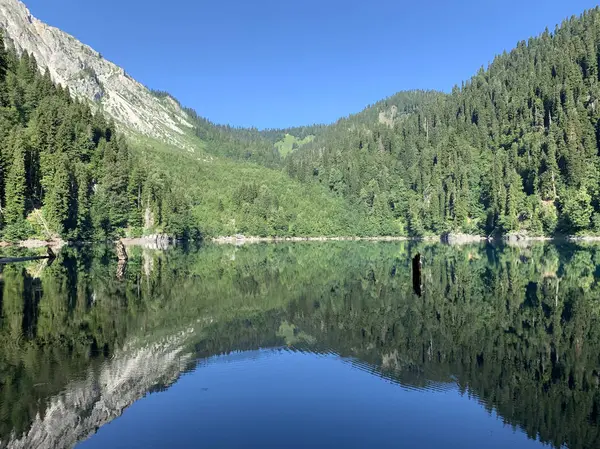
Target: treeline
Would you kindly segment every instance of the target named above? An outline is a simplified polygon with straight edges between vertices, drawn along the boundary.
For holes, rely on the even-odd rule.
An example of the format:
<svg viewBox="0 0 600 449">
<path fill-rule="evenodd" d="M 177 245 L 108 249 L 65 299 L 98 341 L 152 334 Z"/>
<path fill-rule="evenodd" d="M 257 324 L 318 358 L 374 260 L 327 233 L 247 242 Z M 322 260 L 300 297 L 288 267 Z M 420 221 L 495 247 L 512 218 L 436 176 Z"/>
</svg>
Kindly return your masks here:
<svg viewBox="0 0 600 449">
<path fill-rule="evenodd" d="M 332 126 L 286 159 L 286 167 L 289 174 L 304 181 L 317 182 L 350 199 L 372 217 L 372 226 L 382 233 L 397 231 L 417 235 L 458 231 L 489 235 L 522 232 L 538 235 L 589 233 L 600 233 L 600 158 L 598 141 L 600 134 L 600 75 L 598 64 L 600 49 L 600 10 L 596 8 L 566 21 L 552 33 L 547 30 L 540 36 L 518 44 L 513 51 L 498 56 L 490 66 L 446 96 L 432 93 L 405 93 L 414 98 L 413 104 L 382 105 L 370 109 L 370 120 L 348 126 Z M 382 113 L 375 118 L 373 110 Z"/>
<path fill-rule="evenodd" d="M 147 164 L 130 151 L 125 141 L 115 130 L 114 124 L 109 122 L 99 113 L 94 114 L 88 106 L 71 98 L 68 90 L 53 84 L 48 71 L 42 76 L 33 56 L 23 53 L 20 57 L 13 49 L 5 49 L 4 40 L 0 37 L 0 238 L 8 240 L 18 240 L 33 236 L 47 238 L 59 236 L 65 239 L 105 239 L 124 234 L 138 235 L 143 232 L 160 230 L 178 236 L 184 236 L 194 232 L 186 212 L 188 207 L 183 191 L 157 167 Z"/>
<path fill-rule="evenodd" d="M 397 157 L 392 154 L 395 143 L 396 126 L 404 123 L 422 106 L 436 102 L 444 94 L 428 91 L 413 91 L 399 93 L 368 108 L 361 112 L 339 120 L 333 125 L 317 130 L 315 139 L 289 155 L 285 161 L 285 168 L 288 174 L 304 182 L 317 182 L 333 193 L 348 199 L 356 211 L 367 218 L 361 223 L 359 233 L 373 235 L 392 235 L 417 234 L 407 226 L 408 205 L 410 199 L 402 177 L 402 170 Z M 403 151 L 398 147 L 397 152 Z"/>
<path fill-rule="evenodd" d="M 261 130 L 260 134 L 270 142 L 275 143 L 285 138 L 286 134 L 292 135 L 301 140 L 305 139 L 307 137 L 314 136 L 319 134 L 326 129 L 328 125 L 318 124 L 314 124 L 312 125 L 302 126 L 279 129 L 269 129 Z"/>
<path fill-rule="evenodd" d="M 281 165 L 281 159 L 279 154 L 273 143 L 263 136 L 259 130 L 255 128 L 240 128 L 227 125 L 218 125 L 213 123 L 209 120 L 198 115 L 195 110 L 188 108 L 183 108 L 192 120 L 194 127 L 194 134 L 206 144 L 205 150 L 210 153 L 219 156 L 245 161 L 253 162 L 270 167 L 277 167 Z"/>
</svg>

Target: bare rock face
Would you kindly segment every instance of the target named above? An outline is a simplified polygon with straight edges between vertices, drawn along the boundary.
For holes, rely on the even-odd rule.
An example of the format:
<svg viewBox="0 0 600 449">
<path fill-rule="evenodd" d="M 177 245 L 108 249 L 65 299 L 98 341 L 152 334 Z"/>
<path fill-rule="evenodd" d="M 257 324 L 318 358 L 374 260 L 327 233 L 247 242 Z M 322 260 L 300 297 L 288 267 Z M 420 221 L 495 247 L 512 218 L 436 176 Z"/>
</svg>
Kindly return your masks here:
<svg viewBox="0 0 600 449">
<path fill-rule="evenodd" d="M 397 106 L 393 105 L 392 107 L 386 110 L 380 112 L 378 118 L 379 123 L 384 124 L 391 128 L 394 126 L 394 123 L 398 116 L 398 110 Z"/>
<path fill-rule="evenodd" d="M 446 233 L 441 236 L 441 241 L 450 245 L 459 245 L 475 243 L 480 242 L 486 240 L 485 238 L 481 236 L 468 234 L 458 233 Z"/>
<path fill-rule="evenodd" d="M 185 132 L 192 126 L 187 115 L 175 100 L 167 96 L 160 98 L 154 95 L 144 86 L 127 75 L 123 69 L 105 59 L 97 52 L 68 34 L 44 23 L 32 16 L 26 6 L 18 0 L 0 0 L 0 27 L 4 34 L 6 43 L 15 47 L 18 52 L 27 52 L 33 55 L 42 71 L 48 69 L 54 82 L 69 88 L 71 94 L 80 99 L 87 100 L 94 110 L 102 110 L 107 116 L 112 117 L 123 132 L 129 130 L 186 148 Z"/>
</svg>

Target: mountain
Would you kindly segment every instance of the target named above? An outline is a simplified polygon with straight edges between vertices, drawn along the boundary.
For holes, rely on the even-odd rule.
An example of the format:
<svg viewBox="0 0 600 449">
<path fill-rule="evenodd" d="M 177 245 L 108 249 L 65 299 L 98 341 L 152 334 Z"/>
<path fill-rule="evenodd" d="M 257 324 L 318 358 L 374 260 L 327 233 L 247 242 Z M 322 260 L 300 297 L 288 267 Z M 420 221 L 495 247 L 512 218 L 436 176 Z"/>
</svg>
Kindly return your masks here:
<svg viewBox="0 0 600 449">
<path fill-rule="evenodd" d="M 178 218 L 172 227 L 180 230 L 195 225 L 206 235 L 244 233 L 291 235 L 333 233 L 369 235 L 428 235 L 458 232 L 486 235 L 516 235 L 600 234 L 600 79 L 597 59 L 600 52 L 600 8 L 565 21 L 556 30 L 519 43 L 513 51 L 497 56 L 491 65 L 448 94 L 430 91 L 403 91 L 332 124 L 263 131 L 214 124 L 182 105 L 166 92 L 151 91 L 72 37 L 33 18 L 19 0 L 0 0 L 0 24 L 11 46 L 31 59 L 54 81 L 67 87 L 72 95 L 117 122 L 118 128 L 128 134 L 137 155 L 169 176 L 172 201 L 167 204 Z"/>
<path fill-rule="evenodd" d="M 33 18 L 24 5 L 16 0 L 0 0 L 0 29 L 8 45 L 0 38 L 0 239 L 14 241 L 31 237 L 42 238 L 59 237 L 69 240 L 102 240 L 123 236 L 133 237 L 164 232 L 177 237 L 209 237 L 241 233 L 264 236 L 355 235 L 363 218 L 345 200 L 330 194 L 323 187 L 303 185 L 282 171 L 279 156 L 273 145 L 256 131 L 217 126 L 201 118 L 164 92 L 151 91 L 125 74 L 123 70 L 103 59 L 99 54 L 70 36 Z"/>
<path fill-rule="evenodd" d="M 600 9 L 596 8 L 564 21 L 554 32 L 544 31 L 540 36 L 518 43 L 513 51 L 498 56 L 487 69 L 482 68 L 472 79 L 453 89 L 451 95 L 441 95 L 423 103 L 402 119 L 391 122 L 384 116 L 377 121 L 327 132 L 328 138 L 314 140 L 286 159 L 288 173 L 304 182 L 318 183 L 367 211 L 372 220 L 373 229 L 389 230 L 394 219 L 406 233 L 415 235 L 465 232 L 489 235 L 511 233 L 537 235 L 600 233 L 600 81 L 598 57 L 600 53 Z"/>
<path fill-rule="evenodd" d="M 329 125 L 317 124 L 280 129 L 266 129 L 257 133 L 274 144 L 283 158 L 296 150 L 310 144 L 314 146 L 327 146 L 332 134 L 346 132 L 360 126 L 372 127 L 381 124 L 391 127 L 417 111 L 426 104 L 439 97 L 444 96 L 442 92 L 432 91 L 411 90 L 413 91 L 402 91 L 366 107 L 362 111 L 344 117 Z"/>
<path fill-rule="evenodd" d="M 73 96 L 84 101 L 95 111 L 100 111 L 115 121 L 119 130 L 129 134 L 146 136 L 191 152 L 204 149 L 211 154 L 262 163 L 271 166 L 278 165 L 279 158 L 276 149 L 256 131 L 217 125 L 199 116 L 191 109 L 185 108 L 172 96 L 166 92 L 149 89 L 128 75 L 124 69 L 109 61 L 101 54 L 70 35 L 35 18 L 20 0 L 0 0 L 0 28 L 4 31 L 6 43 L 20 53 L 26 52 L 32 55 L 42 71 L 48 70 L 53 81 L 68 89 Z"/>
<path fill-rule="evenodd" d="M 87 102 L 93 109 L 102 111 L 117 122 L 121 130 L 132 130 L 143 135 L 152 137 L 187 148 L 191 147 L 186 138 L 192 127 L 188 114 L 171 97 L 154 95 L 150 90 L 132 78 L 121 68 L 107 60 L 99 53 L 63 31 L 45 24 L 32 16 L 26 6 L 18 0 L 0 0 L 0 27 L 5 31 L 5 40 L 20 53 L 24 51 L 32 54 L 42 70 L 48 70 L 54 82 L 68 88 L 74 96 Z"/>
<path fill-rule="evenodd" d="M 14 241 L 33 237 L 46 239 L 60 237 L 66 240 L 106 240 L 121 236 L 133 237 L 163 232 L 176 237 L 208 237 L 241 232 L 252 235 L 327 235 L 352 234 L 360 219 L 341 198 L 337 198 L 318 186 L 301 185 L 282 172 L 257 165 L 213 157 L 199 148 L 192 153 L 156 140 L 137 138 L 134 147 L 109 123 L 100 111 L 93 114 L 87 104 L 72 98 L 68 90 L 53 84 L 48 71 L 41 75 L 35 59 L 26 52 L 19 56 L 14 50 L 5 50 L 0 32 L 0 235 L 2 239 Z"/>
<path fill-rule="evenodd" d="M 129 145 L 101 113 L 93 114 L 87 104 L 73 99 L 67 90 L 53 83 L 48 70 L 42 75 L 34 58 L 27 53 L 19 55 L 13 50 L 6 50 L 0 32 L 0 233 L 3 239 L 20 240 L 33 236 L 46 239 L 58 237 L 75 240 L 105 239 L 114 237 L 125 229 L 161 228 L 176 235 L 193 226 L 176 229 L 175 210 L 186 210 L 190 205 L 181 194 L 175 179 L 131 151 Z"/>
</svg>

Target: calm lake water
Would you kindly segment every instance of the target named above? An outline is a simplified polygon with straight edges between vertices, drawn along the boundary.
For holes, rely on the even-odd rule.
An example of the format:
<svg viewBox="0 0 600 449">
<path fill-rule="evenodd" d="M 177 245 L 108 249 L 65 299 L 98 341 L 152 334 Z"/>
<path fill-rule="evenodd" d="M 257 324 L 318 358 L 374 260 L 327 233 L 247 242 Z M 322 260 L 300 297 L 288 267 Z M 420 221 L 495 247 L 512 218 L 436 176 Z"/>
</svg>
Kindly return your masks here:
<svg viewBox="0 0 600 449">
<path fill-rule="evenodd" d="M 481 246 L 454 247 L 421 243 L 317 242 L 311 243 L 217 246 L 159 251 L 134 248 L 127 266 L 119 266 L 110 247 L 64 248 L 56 261 L 22 263 L 0 267 L 0 448 L 19 448 L 298 448 L 302 447 L 345 448 L 600 448 L 600 247 L 538 245 L 528 248 Z M 423 256 L 422 291 L 419 297 L 413 289 L 411 258 L 419 252 Z"/>
</svg>

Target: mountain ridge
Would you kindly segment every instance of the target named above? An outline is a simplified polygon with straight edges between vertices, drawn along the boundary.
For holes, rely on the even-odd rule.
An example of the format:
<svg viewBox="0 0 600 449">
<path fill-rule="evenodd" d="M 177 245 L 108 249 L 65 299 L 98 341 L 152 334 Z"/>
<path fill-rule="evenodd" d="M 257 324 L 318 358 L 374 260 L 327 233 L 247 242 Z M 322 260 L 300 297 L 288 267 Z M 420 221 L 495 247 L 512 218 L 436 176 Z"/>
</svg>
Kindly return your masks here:
<svg viewBox="0 0 600 449">
<path fill-rule="evenodd" d="M 449 232 L 483 235 L 579 235 L 600 234 L 600 83 L 600 8 L 586 10 L 582 15 L 565 20 L 553 33 L 546 31 L 536 37 L 520 41 L 511 52 L 496 56 L 491 64 L 448 94 L 432 91 L 402 91 L 331 124 L 261 131 L 255 128 L 238 128 L 212 123 L 165 92 L 150 90 L 76 39 L 33 18 L 20 0 L 0 0 L 0 27 L 25 58 L 32 54 L 56 81 L 69 87 L 69 92 L 107 114 L 133 135 L 154 138 L 142 151 L 181 184 L 177 199 L 188 194 L 198 221 L 210 236 L 239 233 L 303 236 L 343 231 L 359 235 L 441 235 Z M 334 217 L 322 208 L 335 210 L 340 223 L 330 227 Z M 177 207 L 179 216 L 189 218 L 190 210 Z M 171 149 L 160 151 L 157 139 L 167 143 Z M 291 225 L 295 219 L 306 221 L 301 227 Z M 328 217 L 316 220 L 315 212 Z M 189 151 L 195 155 L 181 159 Z M 301 202 L 289 202 L 293 196 Z"/>
<path fill-rule="evenodd" d="M 47 24 L 34 17 L 26 6 L 19 0 L 0 0 L 0 28 L 4 31 L 6 43 L 16 49 L 18 53 L 26 52 L 33 55 L 41 71 L 48 70 L 54 82 L 68 88 L 74 96 L 89 103 L 93 110 L 101 110 L 114 119 L 123 131 L 132 130 L 143 135 L 153 137 L 190 150 L 186 135 L 192 127 L 189 116 L 172 97 L 159 98 L 143 85 L 128 75 L 124 69 L 107 60 L 98 52 L 62 30 Z"/>
<path fill-rule="evenodd" d="M 217 146 L 223 146 L 223 140 L 234 140 L 236 146 L 243 146 L 248 143 L 248 135 L 254 143 L 263 138 L 264 142 L 258 142 L 262 156 L 250 159 L 268 166 L 275 164 L 269 152 L 279 150 L 287 132 L 295 136 L 297 130 L 321 130 L 346 122 L 353 123 L 367 118 L 386 122 L 391 126 L 394 114 L 385 106 L 393 105 L 398 98 L 421 91 L 413 90 L 401 91 L 365 107 L 360 111 L 339 118 L 328 124 L 315 124 L 295 126 L 283 129 L 259 129 L 252 127 L 236 127 L 225 124 L 218 124 L 198 115 L 194 109 L 185 106 L 169 92 L 153 89 L 129 76 L 124 68 L 105 59 L 101 53 L 69 34 L 36 18 L 21 0 L 0 0 L 0 27 L 3 31 L 6 43 L 20 53 L 26 52 L 34 57 L 41 71 L 48 70 L 54 82 L 68 88 L 75 97 L 88 103 L 93 111 L 101 111 L 113 119 L 120 131 L 151 137 L 191 152 L 203 148 L 207 141 L 218 141 Z M 237 159 L 247 159 L 247 157 L 237 157 L 234 151 L 209 150 L 211 153 Z M 273 136 L 280 134 L 280 138 L 273 140 Z M 284 149 L 283 156 L 290 151 Z M 267 144 L 272 147 L 264 148 Z"/>
</svg>

